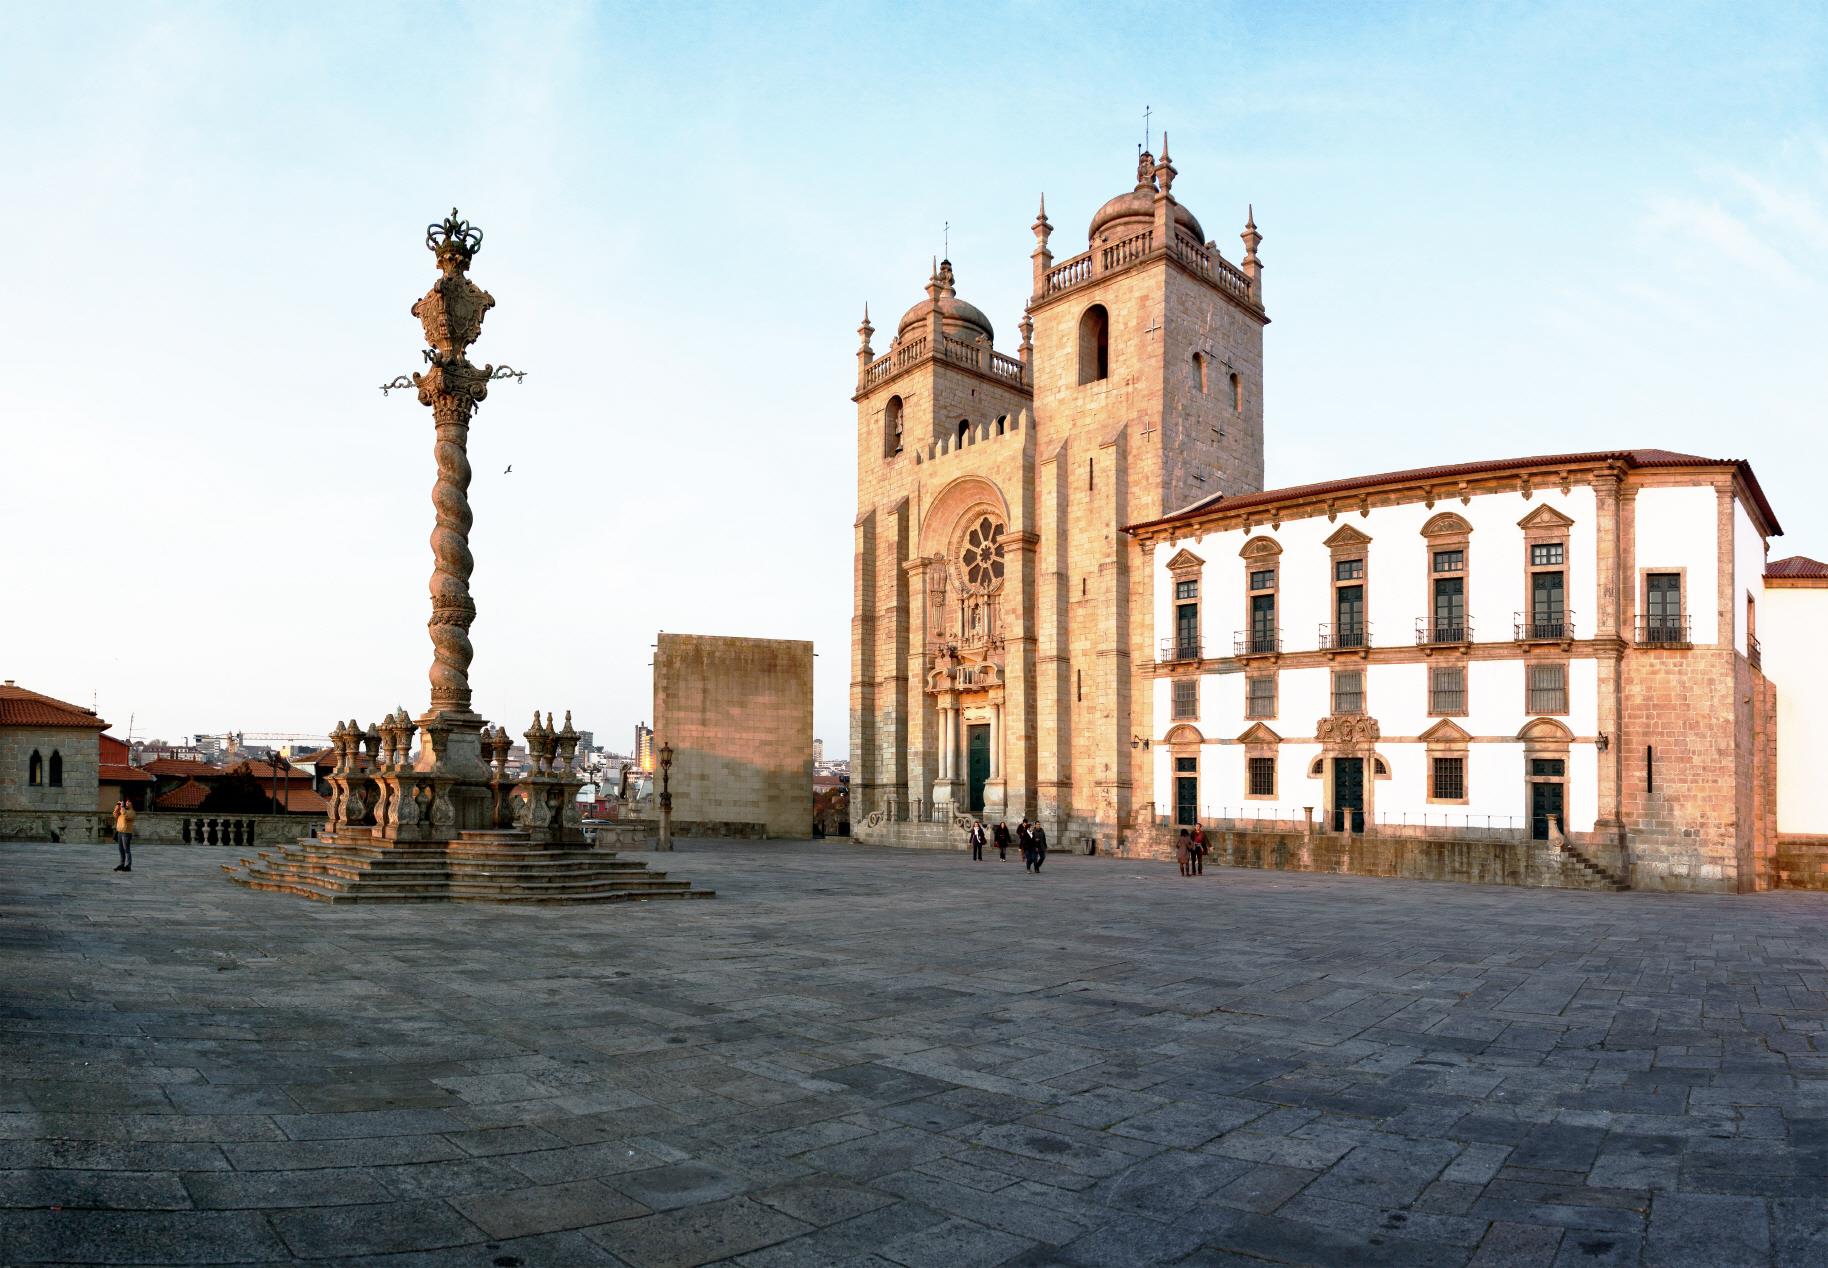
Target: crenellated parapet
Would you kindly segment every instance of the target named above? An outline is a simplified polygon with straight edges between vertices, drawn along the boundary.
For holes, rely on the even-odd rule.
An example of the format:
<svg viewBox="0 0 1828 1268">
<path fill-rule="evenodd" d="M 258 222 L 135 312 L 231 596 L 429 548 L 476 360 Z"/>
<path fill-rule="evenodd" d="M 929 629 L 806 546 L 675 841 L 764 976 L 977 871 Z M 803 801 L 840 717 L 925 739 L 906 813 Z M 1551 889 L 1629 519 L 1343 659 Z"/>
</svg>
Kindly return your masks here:
<svg viewBox="0 0 1828 1268">
<path fill-rule="evenodd" d="M 980 445 L 1010 442 L 1010 447 L 1018 447 L 1028 424 L 1029 416 L 1027 409 L 998 420 L 969 424 L 962 435 L 941 437 L 935 441 L 913 450 L 916 464 L 929 464 L 952 454 L 974 449 Z"/>
</svg>

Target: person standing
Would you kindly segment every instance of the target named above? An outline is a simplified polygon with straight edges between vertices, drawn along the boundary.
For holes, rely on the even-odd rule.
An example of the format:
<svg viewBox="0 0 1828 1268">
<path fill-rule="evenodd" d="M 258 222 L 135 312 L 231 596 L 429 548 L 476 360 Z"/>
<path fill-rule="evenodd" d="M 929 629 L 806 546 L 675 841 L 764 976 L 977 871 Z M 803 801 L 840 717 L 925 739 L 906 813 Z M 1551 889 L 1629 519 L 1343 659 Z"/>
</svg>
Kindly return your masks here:
<svg viewBox="0 0 1828 1268">
<path fill-rule="evenodd" d="M 120 862 L 114 870 L 124 872 L 131 872 L 131 845 L 135 824 L 135 811 L 130 803 L 124 799 L 117 801 L 113 817 L 114 834 L 120 857 Z"/>
<path fill-rule="evenodd" d="M 1010 844 L 1010 833 L 1006 822 L 999 821 L 993 828 L 994 842 L 998 851 L 1000 861 L 1006 861 L 1007 857 L 1006 851 Z"/>
<path fill-rule="evenodd" d="M 1034 856 L 1034 871 L 1038 874 L 1045 860 L 1047 852 L 1047 841 L 1044 828 L 1040 823 L 1036 823 L 1031 832 L 1031 839 Z"/>
<path fill-rule="evenodd" d="M 1183 827 L 1179 831 L 1176 842 L 1175 852 L 1180 874 L 1184 877 L 1190 875 L 1191 845 L 1189 830 Z"/>
<path fill-rule="evenodd" d="M 1191 854 L 1192 875 L 1203 875 L 1203 861 L 1209 847 L 1203 827 L 1196 822 L 1191 831 L 1190 842 Z"/>
<path fill-rule="evenodd" d="M 1034 868 L 1032 836 L 1028 822 L 1025 818 L 1019 822 L 1016 834 L 1016 839 L 1026 870 L 1032 872 Z"/>
<path fill-rule="evenodd" d="M 971 856 L 974 861 L 983 861 L 983 851 L 986 838 L 986 830 L 982 821 L 978 820 L 974 824 L 969 834 Z"/>
</svg>

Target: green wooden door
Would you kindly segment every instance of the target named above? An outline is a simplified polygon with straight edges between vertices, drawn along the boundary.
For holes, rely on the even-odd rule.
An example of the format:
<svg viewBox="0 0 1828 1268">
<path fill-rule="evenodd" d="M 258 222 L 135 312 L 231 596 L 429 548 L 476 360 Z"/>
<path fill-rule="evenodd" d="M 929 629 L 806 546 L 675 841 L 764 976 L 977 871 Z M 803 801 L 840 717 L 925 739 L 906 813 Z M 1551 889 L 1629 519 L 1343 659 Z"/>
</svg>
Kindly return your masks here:
<svg viewBox="0 0 1828 1268">
<path fill-rule="evenodd" d="M 967 758 L 968 808 L 972 814 L 981 814 L 984 808 L 984 788 L 990 773 L 990 728 L 988 724 L 970 725 L 967 730 Z"/>
</svg>

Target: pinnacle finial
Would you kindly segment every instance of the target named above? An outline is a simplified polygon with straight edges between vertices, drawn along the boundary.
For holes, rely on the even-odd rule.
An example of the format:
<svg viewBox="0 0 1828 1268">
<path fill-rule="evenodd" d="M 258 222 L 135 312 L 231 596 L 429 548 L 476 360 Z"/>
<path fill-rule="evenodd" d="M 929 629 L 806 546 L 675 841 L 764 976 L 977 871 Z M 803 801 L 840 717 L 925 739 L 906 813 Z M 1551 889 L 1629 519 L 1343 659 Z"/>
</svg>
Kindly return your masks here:
<svg viewBox="0 0 1828 1268">
<path fill-rule="evenodd" d="M 1044 190 L 1040 195 L 1039 204 L 1038 218 L 1046 220 L 1045 197 Z"/>
<path fill-rule="evenodd" d="M 1167 132 L 1164 130 L 1162 139 L 1161 156 L 1161 161 L 1166 164 L 1169 160 L 1169 141 Z"/>
<path fill-rule="evenodd" d="M 1254 221 L 1254 204 L 1247 204 L 1247 229 L 1256 229 Z"/>
</svg>

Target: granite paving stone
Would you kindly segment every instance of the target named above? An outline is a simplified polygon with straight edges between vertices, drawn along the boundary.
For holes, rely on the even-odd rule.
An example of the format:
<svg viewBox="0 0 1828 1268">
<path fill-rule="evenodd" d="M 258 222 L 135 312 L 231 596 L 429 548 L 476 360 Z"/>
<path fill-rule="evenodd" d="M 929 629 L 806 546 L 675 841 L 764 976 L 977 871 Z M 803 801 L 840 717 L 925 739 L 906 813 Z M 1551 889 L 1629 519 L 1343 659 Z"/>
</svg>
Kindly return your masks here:
<svg viewBox="0 0 1828 1268">
<path fill-rule="evenodd" d="M 592 908 L 329 907 L 229 886 L 208 847 L 144 846 L 132 878 L 111 874 L 110 848 L 6 843 L 0 905 L 0 1263 L 314 1263 L 406 1268 L 926 1265 L 1420 1265 L 1818 1268 L 1828 1254 L 1828 894 L 1595 894 L 1236 870 L 1190 885 L 1161 864 L 1060 855 L 1043 883 L 957 855 L 823 843 L 682 841 L 668 871 L 719 891 L 716 903 Z"/>
</svg>

